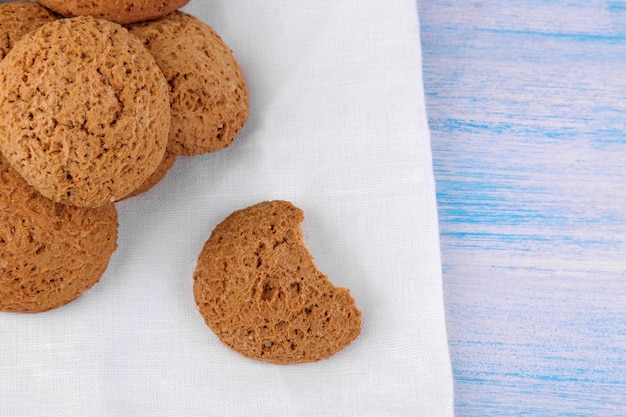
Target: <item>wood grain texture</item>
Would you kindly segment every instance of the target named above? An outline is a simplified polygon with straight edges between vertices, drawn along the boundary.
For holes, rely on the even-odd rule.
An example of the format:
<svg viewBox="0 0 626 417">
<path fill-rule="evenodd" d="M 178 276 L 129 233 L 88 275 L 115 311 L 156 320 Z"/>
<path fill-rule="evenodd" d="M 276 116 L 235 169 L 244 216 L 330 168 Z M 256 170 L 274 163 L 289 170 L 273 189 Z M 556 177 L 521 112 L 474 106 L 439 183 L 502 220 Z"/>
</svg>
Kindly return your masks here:
<svg viewBox="0 0 626 417">
<path fill-rule="evenodd" d="M 598 0 L 536 0 L 470 1 L 419 0 L 427 107 L 431 131 L 440 221 L 446 312 L 455 383 L 455 411 L 458 416 L 626 416 L 626 2 Z"/>
</svg>

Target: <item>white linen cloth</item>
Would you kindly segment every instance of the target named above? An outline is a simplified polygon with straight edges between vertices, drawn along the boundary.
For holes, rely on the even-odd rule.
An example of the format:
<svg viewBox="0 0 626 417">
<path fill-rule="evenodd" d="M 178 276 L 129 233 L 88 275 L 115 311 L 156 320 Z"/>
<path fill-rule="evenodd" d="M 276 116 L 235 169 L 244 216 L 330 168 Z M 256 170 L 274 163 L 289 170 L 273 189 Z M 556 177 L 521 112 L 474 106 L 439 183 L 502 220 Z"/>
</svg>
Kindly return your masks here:
<svg viewBox="0 0 626 417">
<path fill-rule="evenodd" d="M 37 315 L 0 313 L 0 416 L 452 416 L 452 379 L 445 328 L 434 181 L 423 93 L 418 18 L 414 0 L 321 0 L 315 1 L 193 0 L 183 9 L 201 18 L 218 32 L 234 52 L 244 71 L 251 99 L 250 121 L 230 148 L 211 155 L 180 157 L 165 179 L 144 195 L 117 204 L 120 224 L 118 248 L 100 282 L 78 300 L 62 308 Z M 362 334 L 351 345 L 326 361 L 285 367 L 251 360 L 223 346 L 198 314 L 192 295 L 192 277 L 198 254 L 214 226 L 233 211 L 267 199 L 287 199 L 305 211 L 303 232 L 317 266 L 336 285 L 349 288 L 363 314 Z"/>
</svg>

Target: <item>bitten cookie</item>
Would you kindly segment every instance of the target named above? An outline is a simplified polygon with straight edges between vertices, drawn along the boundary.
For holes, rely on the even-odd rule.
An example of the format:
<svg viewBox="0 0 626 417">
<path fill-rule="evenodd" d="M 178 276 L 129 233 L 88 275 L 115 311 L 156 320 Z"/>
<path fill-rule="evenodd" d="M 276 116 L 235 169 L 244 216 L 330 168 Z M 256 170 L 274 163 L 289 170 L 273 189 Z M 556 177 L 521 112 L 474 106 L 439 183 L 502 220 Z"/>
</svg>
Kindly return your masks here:
<svg viewBox="0 0 626 417">
<path fill-rule="evenodd" d="M 216 32 L 207 25 L 192 15 L 178 11 L 157 20 L 135 24 L 129 27 L 130 32 L 141 40 L 154 57 L 170 85 L 170 100 L 172 115 L 168 148 L 176 154 L 185 155 L 194 155 L 222 150 L 231 144 L 248 119 L 249 109 L 249 98 L 242 72 L 232 52 Z"/>
<path fill-rule="evenodd" d="M 16 2 L 4 3 L 0 4 L 0 61 L 10 51 L 15 43 L 25 35 L 47 23 L 51 22 L 59 18 L 56 14 L 38 4 L 24 1 L 18 1 Z"/>
<path fill-rule="evenodd" d="M 42 196 L 24 181 L 0 154 L 0 311 L 35 313 L 63 306 L 78 297 L 97 283 L 106 269 L 111 256 L 116 248 L 118 226 L 116 208 L 112 202 L 96 209 L 73 207 L 56 203 Z"/>
<path fill-rule="evenodd" d="M 194 276 L 194 295 L 199 311 L 208 325 L 224 344 L 250 358 L 281 364 L 317 361 L 329 357 L 352 342 L 361 332 L 361 314 L 347 289 L 334 287 L 315 266 L 312 258 L 304 244 L 300 224 L 303 219 L 302 211 L 286 201 L 272 201 L 262 203 L 234 212 L 215 228 L 200 253 Z"/>
<path fill-rule="evenodd" d="M 157 1 L 151 0 L 44 0 L 38 0 L 40 4 L 51 9 L 64 16 L 72 17 L 81 16 L 91 16 L 104 19 L 121 24 L 125 24 L 157 18 L 166 15 L 187 4 L 190 0 L 161 0 Z"/>
<path fill-rule="evenodd" d="M 56 20 L 23 37 L 0 63 L 0 150 L 18 172 L 43 195 L 57 202 L 79 206 L 94 207 L 122 198 L 139 187 L 155 170 L 163 159 L 169 130 L 170 113 L 167 83 L 152 57 L 139 41 L 119 24 L 87 17 Z"/>
</svg>

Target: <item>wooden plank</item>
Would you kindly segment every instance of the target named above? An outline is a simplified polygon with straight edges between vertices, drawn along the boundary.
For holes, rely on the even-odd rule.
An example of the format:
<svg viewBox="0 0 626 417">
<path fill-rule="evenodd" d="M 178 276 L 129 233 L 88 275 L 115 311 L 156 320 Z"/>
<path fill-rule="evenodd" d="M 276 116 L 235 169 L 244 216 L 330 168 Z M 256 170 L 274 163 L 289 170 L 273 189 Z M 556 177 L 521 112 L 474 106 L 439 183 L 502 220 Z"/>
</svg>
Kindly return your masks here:
<svg viewBox="0 0 626 417">
<path fill-rule="evenodd" d="M 432 141 L 440 221 L 446 309 L 455 383 L 455 407 L 457 416 L 513 415 L 546 416 L 622 416 L 626 409 L 626 1 L 459 1 L 419 0 L 423 50 L 425 88 Z"/>
</svg>

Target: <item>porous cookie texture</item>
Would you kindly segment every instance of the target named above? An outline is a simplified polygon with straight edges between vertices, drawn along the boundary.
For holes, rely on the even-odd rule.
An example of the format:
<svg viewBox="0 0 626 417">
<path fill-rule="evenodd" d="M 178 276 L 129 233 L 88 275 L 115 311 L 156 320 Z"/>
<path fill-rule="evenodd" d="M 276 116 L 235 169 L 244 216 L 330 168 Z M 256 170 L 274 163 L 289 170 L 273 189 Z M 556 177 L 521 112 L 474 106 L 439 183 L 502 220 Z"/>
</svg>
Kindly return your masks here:
<svg viewBox="0 0 626 417">
<path fill-rule="evenodd" d="M 62 306 L 74 300 L 97 283 L 107 268 L 111 256 L 116 248 L 118 226 L 116 209 L 113 202 L 98 208 L 79 208 L 56 203 L 42 196 L 23 179 L 0 154 L 0 311 L 31 313 L 41 312 Z"/>
<path fill-rule="evenodd" d="M 94 207 L 122 198 L 136 189 L 151 175 L 162 161 L 167 144 L 170 116 L 168 89 L 167 83 L 152 57 L 139 40 L 118 24 L 89 17 L 58 19 L 21 38 L 0 63 L 0 151 L 27 181 L 45 196 L 57 202 L 79 206 Z"/>
<path fill-rule="evenodd" d="M 163 159 L 157 168 L 149 178 L 137 189 L 125 197 L 125 199 L 133 197 L 141 194 L 150 190 L 158 183 L 163 179 L 175 162 L 177 155 L 170 151 L 166 149 Z"/>
<path fill-rule="evenodd" d="M 317 269 L 310 254 L 304 244 L 300 224 L 304 219 L 302 210 L 285 201 L 268 201 L 233 213 L 216 227 L 200 253 L 194 276 L 193 290 L 197 307 L 207 324 L 225 345 L 250 358 L 281 364 L 312 362 L 327 358 L 348 345 L 361 333 L 361 314 L 347 289 L 334 287 L 325 275 Z"/>
<path fill-rule="evenodd" d="M 82 16 L 91 16 L 104 19 L 118 23 L 125 24 L 158 18 L 172 12 L 188 3 L 190 0 L 76 0 L 37 0 L 43 5 L 65 16 L 71 17 Z"/>
<path fill-rule="evenodd" d="M 51 22 L 59 18 L 56 14 L 38 4 L 25 1 L 15 1 L 17 2 L 4 3 L 0 4 L 0 61 L 10 51 L 15 43 L 25 35 L 47 23 Z"/>
<path fill-rule="evenodd" d="M 209 26 L 194 16 L 178 11 L 157 20 L 130 25 L 129 31 L 141 40 L 154 57 L 170 85 L 170 100 L 172 115 L 168 147 L 176 154 L 185 155 L 195 155 L 222 150 L 230 145 L 246 123 L 249 112 L 249 97 L 242 72 L 232 52 L 217 33 Z"/>
</svg>

